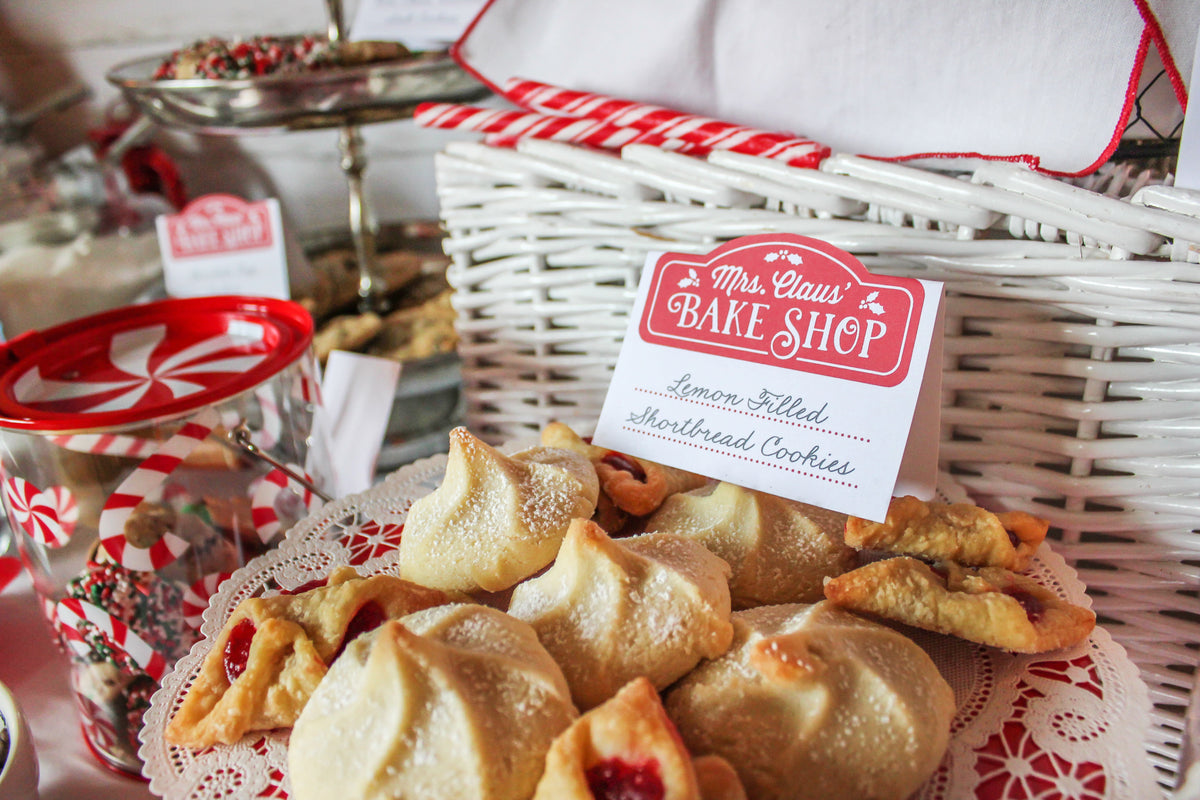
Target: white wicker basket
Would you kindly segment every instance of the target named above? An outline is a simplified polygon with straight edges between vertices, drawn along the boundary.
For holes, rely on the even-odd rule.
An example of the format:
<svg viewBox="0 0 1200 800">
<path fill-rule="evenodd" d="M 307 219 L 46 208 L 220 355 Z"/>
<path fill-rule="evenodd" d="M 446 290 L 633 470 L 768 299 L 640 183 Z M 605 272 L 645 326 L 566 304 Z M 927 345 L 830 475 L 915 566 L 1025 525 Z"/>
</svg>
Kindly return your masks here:
<svg viewBox="0 0 1200 800">
<path fill-rule="evenodd" d="M 1146 747 L 1165 792 L 1175 785 L 1182 730 L 1200 639 L 1200 257 L 1200 196 L 1156 184 L 1154 174 L 1113 166 L 1078 186 L 1005 164 L 983 164 L 972 173 L 957 175 L 842 156 L 829 158 L 820 170 L 800 170 L 759 158 L 717 152 L 706 161 L 634 145 L 617 157 L 545 141 L 524 141 L 516 151 L 458 142 L 437 156 L 436 175 L 456 300 L 468 426 L 493 441 L 522 437 L 555 419 L 588 431 L 598 415 L 624 333 L 645 255 L 652 250 L 706 252 L 722 241 L 755 232 L 786 231 L 817 237 L 855 254 L 873 271 L 924 277 L 946 283 L 947 310 L 941 462 L 978 499 L 993 507 L 1027 510 L 1050 520 L 1061 552 L 1086 583 L 1102 622 L 1140 667 L 1156 708 Z"/>
</svg>

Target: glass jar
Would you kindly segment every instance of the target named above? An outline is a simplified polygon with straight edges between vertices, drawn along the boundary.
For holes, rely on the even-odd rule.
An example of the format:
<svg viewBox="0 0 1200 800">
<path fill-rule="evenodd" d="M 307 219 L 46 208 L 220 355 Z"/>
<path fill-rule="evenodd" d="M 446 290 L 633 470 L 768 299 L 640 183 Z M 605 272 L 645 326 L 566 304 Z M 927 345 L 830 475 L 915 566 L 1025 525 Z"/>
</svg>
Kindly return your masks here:
<svg viewBox="0 0 1200 800">
<path fill-rule="evenodd" d="M 140 720 L 163 673 L 196 642 L 207 599 L 232 571 L 276 544 L 289 526 L 320 504 L 321 489 L 332 483 L 312 454 L 329 452 L 315 440 L 313 421 L 319 405 L 310 316 L 296 303 L 265 298 L 204 297 L 131 306 L 18 337 L 0 346 L 0 461 L 4 503 L 24 563 L 57 640 L 71 661 L 71 679 L 88 745 L 104 764 L 137 775 Z"/>
</svg>

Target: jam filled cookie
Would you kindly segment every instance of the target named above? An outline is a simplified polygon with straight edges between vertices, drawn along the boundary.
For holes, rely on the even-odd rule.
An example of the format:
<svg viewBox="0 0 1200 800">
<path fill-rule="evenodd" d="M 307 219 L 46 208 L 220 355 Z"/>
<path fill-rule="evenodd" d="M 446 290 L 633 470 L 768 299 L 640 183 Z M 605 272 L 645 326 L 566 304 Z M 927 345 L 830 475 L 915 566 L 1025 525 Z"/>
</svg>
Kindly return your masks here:
<svg viewBox="0 0 1200 800">
<path fill-rule="evenodd" d="M 665 706 L 691 753 L 720 755 L 734 767 L 749 797 L 759 800 L 801 800 L 835 798 L 906 799 L 933 773 L 945 753 L 955 708 L 953 692 L 927 654 L 910 639 L 887 627 L 823 602 L 812 605 L 793 604 L 762 607 L 733 613 L 734 641 L 726 655 L 701 664 L 666 693 Z"/>
<path fill-rule="evenodd" d="M 293 595 L 247 598 L 238 605 L 222 629 L 180 707 L 164 731 L 168 742 L 199 749 L 217 743 L 231 744 L 247 733 L 291 726 L 332 663 L 353 638 L 387 620 L 450 601 L 441 591 L 427 589 L 387 575 L 359 578 L 351 567 L 335 569 L 326 586 Z"/>
<path fill-rule="evenodd" d="M 644 675 L 660 690 L 686 673 L 702 659 L 718 656 L 728 647 L 732 634 L 726 564 L 699 544 L 668 534 L 647 534 L 613 541 L 596 523 L 584 519 L 574 520 L 554 564 L 544 573 L 515 587 L 508 613 L 531 624 L 545 647 L 563 668 L 575 702 L 582 709 L 592 708 L 615 694 L 629 680 Z"/>
<path fill-rule="evenodd" d="M 910 555 L 933 561 L 952 561 L 965 566 L 995 566 L 1017 571 L 1025 569 L 1033 555 L 1046 536 L 1048 528 L 1046 521 L 1021 511 L 993 513 L 969 503 L 948 504 L 922 501 L 911 495 L 891 499 L 885 520 L 881 524 L 850 516 L 845 527 L 845 542 L 856 549 L 881 550 L 903 555 Z"/>
<path fill-rule="evenodd" d="M 1026 576 L 994 566 L 972 570 L 946 561 L 933 567 L 911 557 L 899 557 L 873 562 L 826 582 L 825 596 L 840 606 L 1017 653 L 1041 653 L 1077 644 L 1087 638 L 1095 627 L 1095 615 L 1091 610 L 1069 603 Z"/>
<path fill-rule="evenodd" d="M 547 754 L 545 770 L 532 800 L 605 800 L 647 798 L 659 800 L 745 800 L 745 795 L 732 768 L 719 757 L 705 756 L 697 768 L 665 711 L 653 686 L 646 678 L 636 678 L 603 704 L 584 714 L 556 739 Z"/>
<path fill-rule="evenodd" d="M 501 592 L 543 568 L 554 559 L 571 520 L 578 517 L 588 518 L 594 512 L 598 491 L 596 473 L 589 460 L 569 450 L 536 446 L 508 457 L 469 433 L 464 427 L 452 430 L 444 478 L 438 489 L 414 502 L 408 513 L 399 550 L 399 565 L 403 578 L 447 591 L 474 591 Z"/>
<path fill-rule="evenodd" d="M 734 609 L 790 602 L 813 602 L 822 599 L 822 580 L 853 567 L 855 554 L 843 541 L 845 515 L 723 482 L 708 491 L 700 490 L 671 496 L 646 523 L 647 531 L 668 532 L 695 540 L 726 561 L 732 569 L 730 588 Z"/>
<path fill-rule="evenodd" d="M 288 756 L 292 795 L 297 800 L 382 800 L 386 798 L 473 798 L 479 800 L 525 800 L 532 795 L 542 774 L 550 744 L 578 717 L 562 674 L 528 625 L 485 605 L 454 604 L 422 611 L 388 623 L 352 643 L 331 669 L 300 716 L 290 738 Z"/>
<path fill-rule="evenodd" d="M 706 477 L 680 469 L 663 465 L 591 444 L 585 441 L 568 426 L 562 423 L 549 423 L 541 433 L 542 445 L 569 449 L 587 456 L 596 469 L 601 491 L 619 510 L 634 516 L 644 516 L 656 510 L 668 496 L 705 485 L 709 481 Z"/>
</svg>

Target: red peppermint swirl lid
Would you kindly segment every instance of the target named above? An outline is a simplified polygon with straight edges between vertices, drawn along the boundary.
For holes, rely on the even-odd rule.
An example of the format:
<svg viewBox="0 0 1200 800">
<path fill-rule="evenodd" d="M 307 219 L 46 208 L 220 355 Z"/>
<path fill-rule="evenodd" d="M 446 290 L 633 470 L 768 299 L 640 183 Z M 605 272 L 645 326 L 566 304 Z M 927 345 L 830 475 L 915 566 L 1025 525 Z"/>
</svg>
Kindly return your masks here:
<svg viewBox="0 0 1200 800">
<path fill-rule="evenodd" d="M 172 418 L 217 403 L 265 382 L 298 359 L 312 345 L 313 323 L 308 311 L 294 302 L 263 297 L 215 296 L 160 301 L 124 307 L 38 331 L 30 331 L 0 345 L 0 427 L 38 433 L 105 429 Z"/>
</svg>

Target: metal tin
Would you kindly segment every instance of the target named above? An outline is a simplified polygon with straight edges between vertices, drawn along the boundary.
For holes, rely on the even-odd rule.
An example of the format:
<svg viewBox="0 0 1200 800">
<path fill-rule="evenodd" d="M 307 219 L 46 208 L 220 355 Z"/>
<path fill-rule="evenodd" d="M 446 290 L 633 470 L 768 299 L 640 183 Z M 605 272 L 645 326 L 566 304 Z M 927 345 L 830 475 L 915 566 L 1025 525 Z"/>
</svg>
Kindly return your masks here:
<svg viewBox="0 0 1200 800">
<path fill-rule="evenodd" d="M 299 304 L 262 297 L 204 297 L 169 300 L 127 307 L 26 334 L 0 346 L 0 491 L 21 557 L 60 645 L 71 660 L 71 682 L 87 744 L 104 765 L 137 775 L 140 720 L 162 676 L 197 638 L 207 600 L 230 573 L 279 542 L 287 528 L 320 505 L 319 489 L 330 482 L 315 454 L 322 452 L 313 423 L 320 403 L 310 317 Z"/>
</svg>

